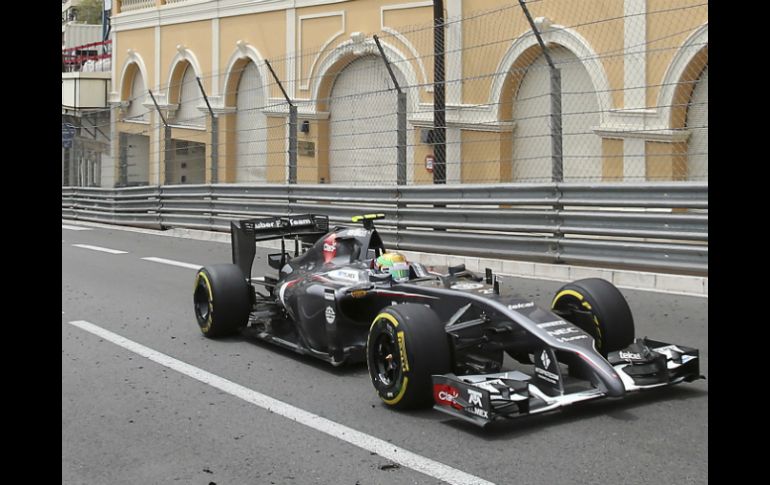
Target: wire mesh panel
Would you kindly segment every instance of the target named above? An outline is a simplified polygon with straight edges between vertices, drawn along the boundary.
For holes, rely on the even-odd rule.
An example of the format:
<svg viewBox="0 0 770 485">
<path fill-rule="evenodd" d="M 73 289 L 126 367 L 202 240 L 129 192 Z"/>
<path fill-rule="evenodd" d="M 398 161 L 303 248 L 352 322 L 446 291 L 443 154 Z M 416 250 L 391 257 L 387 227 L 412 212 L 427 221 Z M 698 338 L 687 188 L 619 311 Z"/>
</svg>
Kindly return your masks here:
<svg viewBox="0 0 770 485">
<path fill-rule="evenodd" d="M 263 81 L 260 76 L 256 66 L 253 62 L 248 62 L 240 73 L 236 97 L 236 121 L 235 125 L 236 137 L 236 182 L 266 182 L 267 144 L 267 130 L 266 117 L 263 111 L 265 104 L 265 95 L 262 85 Z"/>
<path fill-rule="evenodd" d="M 690 137 L 688 142 L 687 163 L 687 179 L 697 181 L 708 181 L 708 66 L 706 66 L 700 74 L 693 88 L 693 92 L 687 106 L 687 115 L 685 128 L 690 131 Z"/>
<path fill-rule="evenodd" d="M 382 59 L 374 56 L 367 56 L 354 61 L 346 66 L 336 76 L 329 104 L 329 167 L 330 183 L 396 184 L 397 99 L 395 90 Z"/>
<path fill-rule="evenodd" d="M 219 35 L 217 56 L 188 52 L 178 31 L 161 24 L 159 70 L 172 75 L 160 83 L 147 76 L 141 57 L 154 59 L 154 52 L 143 52 L 117 32 L 118 52 L 137 51 L 115 71 L 113 115 L 102 131 L 113 133 L 111 153 L 118 160 L 107 180 L 128 184 L 207 183 L 215 179 L 224 183 L 280 184 L 284 183 L 378 185 L 404 184 L 481 184 L 564 182 L 587 183 L 669 181 L 708 181 L 708 3 L 696 0 L 601 1 L 547 0 L 533 1 L 469 0 L 445 3 L 445 17 L 434 19 L 431 3 L 344 2 L 296 14 L 294 52 L 249 35 Z M 248 22 L 274 27 L 275 15 L 254 11 Z M 380 25 L 362 21 L 357 14 L 369 7 Z M 400 113 L 398 91 L 405 93 L 405 103 Z M 209 66 L 206 72 L 195 72 L 199 65 Z M 237 24 L 238 15 L 226 19 Z"/>
<path fill-rule="evenodd" d="M 550 53 L 552 60 L 561 74 L 561 102 L 563 162 L 564 181 L 600 181 L 602 176 L 601 163 L 601 138 L 590 129 L 599 125 L 600 119 L 596 95 L 588 73 L 577 57 L 564 47 L 555 47 Z M 550 70 L 542 53 L 521 73 L 522 79 L 513 101 L 512 120 L 515 125 L 512 154 L 513 172 L 512 177 L 515 182 L 542 182 L 551 180 L 551 142 L 552 130 L 551 117 L 542 115 L 549 112 L 551 104 L 550 85 Z M 569 91 L 563 89 L 568 86 Z"/>
</svg>

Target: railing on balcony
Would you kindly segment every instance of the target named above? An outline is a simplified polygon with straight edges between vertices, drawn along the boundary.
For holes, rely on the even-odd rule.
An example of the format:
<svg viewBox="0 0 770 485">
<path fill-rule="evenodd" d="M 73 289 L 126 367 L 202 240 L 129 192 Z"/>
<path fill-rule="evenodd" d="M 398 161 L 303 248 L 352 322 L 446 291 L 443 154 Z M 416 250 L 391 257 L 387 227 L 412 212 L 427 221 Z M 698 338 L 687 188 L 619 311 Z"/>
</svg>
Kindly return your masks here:
<svg viewBox="0 0 770 485">
<path fill-rule="evenodd" d="M 143 9 L 152 8 L 156 6 L 156 0 L 123 0 L 120 3 L 120 12 L 125 12 Z"/>
<path fill-rule="evenodd" d="M 92 43 L 78 46 L 66 49 L 62 49 L 62 72 L 85 72 L 108 71 L 111 69 L 111 54 L 112 41 L 108 40 L 107 41 Z"/>
<path fill-rule="evenodd" d="M 157 7 L 161 7 L 165 5 L 172 5 L 186 3 L 193 0 L 123 0 L 118 7 L 116 13 L 133 11 Z"/>
</svg>

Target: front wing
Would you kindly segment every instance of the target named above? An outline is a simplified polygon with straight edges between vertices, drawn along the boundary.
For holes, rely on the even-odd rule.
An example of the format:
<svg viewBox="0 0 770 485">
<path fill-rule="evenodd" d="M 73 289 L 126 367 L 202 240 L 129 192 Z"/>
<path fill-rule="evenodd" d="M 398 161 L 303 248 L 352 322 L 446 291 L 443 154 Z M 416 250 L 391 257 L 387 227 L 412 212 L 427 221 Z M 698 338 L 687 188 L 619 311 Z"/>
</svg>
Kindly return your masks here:
<svg viewBox="0 0 770 485">
<path fill-rule="evenodd" d="M 559 371 L 543 374 L 541 364 L 536 357 L 535 371 L 533 376 L 517 370 L 501 373 L 457 376 L 453 374 L 432 376 L 433 385 L 434 409 L 482 427 L 498 419 L 518 417 L 550 411 L 579 402 L 605 397 L 607 393 L 600 386 L 596 387 L 587 380 L 569 376 Z M 610 353 L 607 359 L 623 382 L 626 393 L 671 385 L 706 378 L 699 373 L 699 351 L 693 348 L 669 344 L 648 339 L 640 339 L 626 349 Z M 544 350 L 544 356 L 553 355 Z"/>
</svg>

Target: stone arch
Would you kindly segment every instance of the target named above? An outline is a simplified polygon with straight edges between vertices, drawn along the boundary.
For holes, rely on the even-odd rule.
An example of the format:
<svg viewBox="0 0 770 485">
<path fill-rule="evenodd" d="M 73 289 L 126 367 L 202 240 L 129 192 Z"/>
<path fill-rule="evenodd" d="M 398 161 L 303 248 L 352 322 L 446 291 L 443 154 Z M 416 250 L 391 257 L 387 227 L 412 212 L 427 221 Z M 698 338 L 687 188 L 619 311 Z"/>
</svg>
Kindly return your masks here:
<svg viewBox="0 0 770 485">
<path fill-rule="evenodd" d="M 542 33 L 543 41 L 551 48 L 555 61 L 562 72 L 562 104 L 564 136 L 563 140 L 565 180 L 595 180 L 601 178 L 601 139 L 589 131 L 601 124 L 612 105 L 608 77 L 599 57 L 585 38 L 573 30 L 557 25 L 553 25 Z M 525 116 L 520 120 L 514 119 L 514 113 L 534 111 L 548 113 L 550 104 L 547 98 L 539 96 L 530 100 L 520 100 L 521 90 L 533 91 L 533 85 L 528 76 L 540 76 L 547 71 L 541 48 L 533 32 L 529 31 L 515 40 L 502 58 L 498 66 L 498 76 L 493 80 L 489 103 L 495 111 L 494 116 L 500 122 L 515 122 L 512 136 L 501 140 L 503 153 L 510 153 L 510 169 L 504 167 L 514 181 L 546 182 L 551 180 L 550 145 L 548 138 L 548 119 Z M 579 82 L 581 89 L 573 94 L 566 82 Z M 548 75 L 546 81 L 535 84 L 548 86 Z M 530 69 L 537 65 L 543 69 L 535 71 Z"/>
<path fill-rule="evenodd" d="M 262 85 L 262 89 L 266 96 L 269 96 L 269 82 L 270 76 L 265 64 L 263 57 L 257 49 L 252 46 L 241 41 L 240 40 L 238 46 L 229 59 L 225 72 L 225 76 L 223 84 L 223 89 L 224 107 L 235 107 L 237 89 L 241 75 L 245 67 L 251 62 L 256 66 Z"/>
<path fill-rule="evenodd" d="M 178 53 L 174 57 L 171 62 L 167 77 L 166 92 L 166 99 L 168 104 L 178 104 L 180 99 L 182 79 L 188 67 L 192 68 L 196 76 L 200 77 L 202 72 L 200 65 L 194 53 L 190 50 L 182 46 L 177 46 Z M 205 79 L 201 78 L 202 82 L 205 84 Z"/>
<path fill-rule="evenodd" d="M 529 64 L 539 57 L 542 52 L 533 31 L 528 31 L 513 42 L 502 58 L 495 72 L 502 74 L 494 78 L 490 92 L 489 105 L 497 110 L 496 119 L 503 121 L 510 120 L 510 111 L 514 96 Z M 553 44 L 564 47 L 575 55 L 579 59 L 589 75 L 595 90 L 603 123 L 606 114 L 612 106 L 610 83 L 605 69 L 598 54 L 594 51 L 587 39 L 572 29 L 557 25 L 553 25 L 540 34 L 546 44 Z"/>
<path fill-rule="evenodd" d="M 131 49 L 130 49 L 127 57 L 123 64 L 120 77 L 121 83 L 119 92 L 121 101 L 128 101 L 131 96 L 132 85 L 136 75 L 141 75 L 141 76 L 146 88 L 149 77 L 148 76 L 146 66 L 141 56 Z"/>
<path fill-rule="evenodd" d="M 663 118 L 668 122 L 670 129 L 679 129 L 684 128 L 686 120 L 687 105 L 695 85 L 701 74 L 708 64 L 708 22 L 696 30 L 685 40 L 676 53 L 664 75 L 657 105 L 663 110 Z"/>
<path fill-rule="evenodd" d="M 328 107 L 328 100 L 337 75 L 351 63 L 360 58 L 368 56 L 381 56 L 373 39 L 355 38 L 340 44 L 327 55 L 318 65 L 317 75 L 311 86 L 311 99 L 316 100 L 318 111 L 326 111 Z M 391 62 L 391 67 L 400 73 L 408 86 L 402 86 L 408 93 L 408 111 L 415 111 L 418 103 L 416 89 L 408 89 L 418 86 L 417 76 L 407 57 L 399 50 L 390 44 L 379 40 L 386 55 Z"/>
<path fill-rule="evenodd" d="M 319 140 L 320 161 L 321 165 L 320 177 L 332 183 L 360 183 L 372 176 L 386 184 L 396 183 L 397 109 L 397 96 L 375 42 L 355 33 L 349 41 L 342 43 L 330 52 L 318 65 L 314 80 L 311 85 L 311 98 L 316 103 L 315 108 L 318 113 L 328 113 L 328 119 L 324 120 L 323 139 Z M 407 96 L 407 113 L 416 113 L 419 105 L 419 90 L 416 73 L 407 56 L 389 43 L 380 41 L 400 86 Z M 353 65 L 363 66 L 368 64 L 371 69 L 363 71 L 376 76 L 372 83 L 362 83 L 360 91 L 356 91 L 348 78 L 353 74 L 349 69 Z M 410 144 L 407 148 L 407 181 L 413 176 L 413 148 Z M 371 103 L 366 111 L 352 98 L 360 95 Z M 335 89 L 342 89 L 343 94 L 336 92 L 337 100 L 330 99 Z M 337 116 L 347 110 L 349 115 Z M 375 70 L 380 70 L 380 74 L 374 75 Z"/>
</svg>

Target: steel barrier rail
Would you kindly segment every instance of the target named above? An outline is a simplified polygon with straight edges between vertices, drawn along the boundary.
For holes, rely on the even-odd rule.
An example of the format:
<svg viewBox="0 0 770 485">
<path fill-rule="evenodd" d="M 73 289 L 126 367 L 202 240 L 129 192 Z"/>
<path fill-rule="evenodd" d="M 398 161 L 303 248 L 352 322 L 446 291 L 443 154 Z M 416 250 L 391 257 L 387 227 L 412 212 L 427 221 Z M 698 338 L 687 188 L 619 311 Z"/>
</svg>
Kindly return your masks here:
<svg viewBox="0 0 770 485">
<path fill-rule="evenodd" d="M 136 187 L 117 189 L 108 189 L 84 187 L 74 187 L 69 190 L 63 190 L 62 195 L 63 216 L 71 219 L 113 224 L 118 224 L 156 228 L 161 227 L 158 211 L 160 200 L 160 191 L 158 187 Z"/>
<path fill-rule="evenodd" d="M 155 186 L 112 189 L 73 187 L 62 187 L 62 217 L 108 223 L 157 227 L 182 227 L 221 231 L 228 231 L 230 221 L 248 217 L 311 213 L 327 214 L 332 224 L 348 224 L 351 216 L 363 213 L 385 213 L 386 219 L 377 222 L 384 240 L 394 248 L 468 256 L 526 259 L 532 261 L 631 267 L 646 270 L 708 274 L 708 183 L 677 183 L 599 184 L 555 184 L 441 185 L 369 187 L 354 187 L 330 185 L 246 185 L 240 184 Z"/>
</svg>

